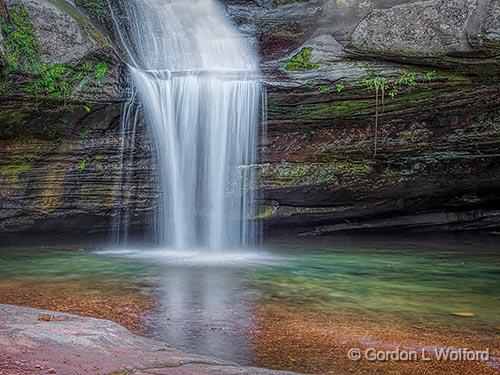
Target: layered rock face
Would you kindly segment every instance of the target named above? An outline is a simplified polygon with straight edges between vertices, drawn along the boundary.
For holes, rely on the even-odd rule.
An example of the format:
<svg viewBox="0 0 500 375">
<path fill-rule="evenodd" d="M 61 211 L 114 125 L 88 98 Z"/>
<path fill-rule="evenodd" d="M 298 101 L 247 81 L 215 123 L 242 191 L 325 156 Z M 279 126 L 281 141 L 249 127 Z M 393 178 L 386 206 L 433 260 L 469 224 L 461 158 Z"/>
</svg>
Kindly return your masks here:
<svg viewBox="0 0 500 375">
<path fill-rule="evenodd" d="M 268 92 L 268 122 L 260 147 L 261 160 L 258 169 L 261 204 L 260 215 L 268 229 L 281 228 L 307 234 L 320 234 L 344 230 L 405 228 L 410 229 L 496 230 L 500 225 L 499 197 L 500 177 L 499 78 L 500 13 L 498 1 L 464 0 L 396 1 L 334 0 L 309 1 L 277 0 L 244 1 L 226 0 L 227 13 L 261 55 L 263 76 Z M 112 23 L 105 3 L 84 1 L 73 6 L 58 0 L 5 0 L 1 7 L 3 81 L 0 92 L 0 233 L 108 232 L 119 205 L 140 232 L 146 227 L 156 201 L 153 158 L 147 133 L 140 123 L 132 134 L 120 134 L 120 113 L 127 94 L 126 75 L 119 48 L 113 41 Z"/>
</svg>

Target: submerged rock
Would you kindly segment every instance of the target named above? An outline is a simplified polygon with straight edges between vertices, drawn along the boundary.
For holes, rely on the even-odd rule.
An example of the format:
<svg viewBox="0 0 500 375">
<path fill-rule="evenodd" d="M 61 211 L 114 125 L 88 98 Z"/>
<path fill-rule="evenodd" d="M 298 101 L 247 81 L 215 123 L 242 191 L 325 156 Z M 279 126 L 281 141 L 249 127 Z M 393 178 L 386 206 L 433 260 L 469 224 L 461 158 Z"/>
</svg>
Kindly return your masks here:
<svg viewBox="0 0 500 375">
<path fill-rule="evenodd" d="M 475 316 L 475 314 L 471 312 L 452 312 L 451 314 L 454 316 L 465 318 L 470 318 Z"/>
</svg>

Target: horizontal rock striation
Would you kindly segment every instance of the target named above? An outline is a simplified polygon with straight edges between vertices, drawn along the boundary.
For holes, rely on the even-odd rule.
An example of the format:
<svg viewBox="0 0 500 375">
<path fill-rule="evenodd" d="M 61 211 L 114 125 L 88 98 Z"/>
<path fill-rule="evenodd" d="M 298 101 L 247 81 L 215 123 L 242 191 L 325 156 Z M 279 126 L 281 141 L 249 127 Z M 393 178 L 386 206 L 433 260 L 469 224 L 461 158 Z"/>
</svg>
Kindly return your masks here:
<svg viewBox="0 0 500 375">
<path fill-rule="evenodd" d="M 263 77 L 268 93 L 268 117 L 266 134 L 262 137 L 258 170 L 261 205 L 258 215 L 269 229 L 288 229 L 305 235 L 351 230 L 499 230 L 500 222 L 499 58 L 499 1 L 468 0 L 390 1 L 335 0 L 297 1 L 225 1 L 229 17 L 261 55 Z M 5 79 L 0 89 L 0 233 L 104 233 L 125 216 L 139 233 L 144 231 L 152 217 L 158 194 L 155 187 L 152 147 L 142 123 L 127 135 L 122 149 L 120 115 L 127 92 L 126 75 L 119 48 L 113 40 L 112 24 L 106 5 L 76 2 L 76 7 L 54 0 L 0 0 L 0 13 L 3 23 L 0 53 Z M 19 9 L 25 9 L 37 42 L 35 70 L 29 65 L 31 51 L 18 50 L 9 28 L 18 27 Z M 46 83 L 47 71 L 65 84 Z M 65 66 L 61 75 L 54 74 L 54 67 Z"/>
</svg>

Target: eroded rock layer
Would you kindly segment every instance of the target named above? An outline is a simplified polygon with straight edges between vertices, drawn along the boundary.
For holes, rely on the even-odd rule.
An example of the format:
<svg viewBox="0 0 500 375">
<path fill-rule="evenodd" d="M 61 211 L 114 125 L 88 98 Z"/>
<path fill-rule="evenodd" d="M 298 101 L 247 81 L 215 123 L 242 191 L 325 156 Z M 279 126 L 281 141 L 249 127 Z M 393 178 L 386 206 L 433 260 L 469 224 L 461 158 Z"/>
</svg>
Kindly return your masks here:
<svg viewBox="0 0 500 375">
<path fill-rule="evenodd" d="M 270 0 L 246 1 L 226 0 L 227 13 L 262 57 L 262 70 L 268 93 L 268 130 L 261 140 L 259 171 L 260 216 L 268 228 L 281 228 L 302 233 L 319 234 L 343 230 L 404 228 L 408 229 L 497 230 L 500 225 L 499 196 L 500 179 L 499 76 L 500 15 L 499 2 L 482 0 L 377 1 L 355 0 L 282 1 Z M 0 0 L 2 81 L 0 91 L 0 233 L 41 233 L 108 232 L 118 211 L 126 211 L 133 228 L 142 233 L 148 225 L 157 198 L 149 139 L 141 123 L 121 144 L 120 117 L 123 101 L 128 97 L 123 58 L 114 36 L 109 11 L 104 1 L 76 2 L 76 6 L 57 0 Z"/>
</svg>

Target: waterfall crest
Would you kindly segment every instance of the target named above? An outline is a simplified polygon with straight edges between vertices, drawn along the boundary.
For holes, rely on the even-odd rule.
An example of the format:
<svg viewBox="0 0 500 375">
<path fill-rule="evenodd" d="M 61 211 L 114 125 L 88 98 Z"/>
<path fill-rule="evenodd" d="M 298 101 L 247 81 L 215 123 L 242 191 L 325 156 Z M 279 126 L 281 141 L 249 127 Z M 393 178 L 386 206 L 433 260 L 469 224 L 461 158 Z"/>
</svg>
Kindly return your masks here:
<svg viewBox="0 0 500 375">
<path fill-rule="evenodd" d="M 213 0 L 123 0 L 120 7 L 123 23 L 113 11 L 119 39 L 130 60 L 129 70 L 133 85 L 134 94 L 138 96 L 154 141 L 160 197 L 156 214 L 155 235 L 158 245 L 178 249 L 202 248 L 216 250 L 232 249 L 254 245 L 257 237 L 256 224 L 252 218 L 254 205 L 253 186 L 255 178 L 252 166 L 256 160 L 257 137 L 260 123 L 262 92 L 256 59 L 237 32 L 224 18 L 222 8 Z"/>
</svg>

